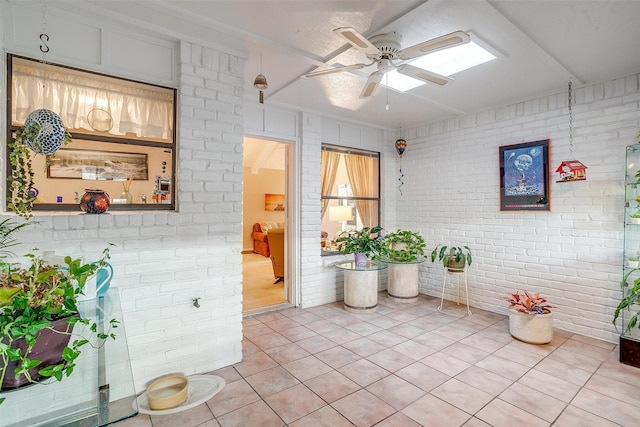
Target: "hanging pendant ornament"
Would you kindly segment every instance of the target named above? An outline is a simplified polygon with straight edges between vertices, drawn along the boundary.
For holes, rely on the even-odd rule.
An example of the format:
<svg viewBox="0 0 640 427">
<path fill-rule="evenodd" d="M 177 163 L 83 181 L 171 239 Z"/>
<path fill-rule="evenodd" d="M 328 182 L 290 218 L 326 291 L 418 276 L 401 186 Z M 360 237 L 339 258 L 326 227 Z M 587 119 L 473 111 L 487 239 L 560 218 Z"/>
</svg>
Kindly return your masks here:
<svg viewBox="0 0 640 427">
<path fill-rule="evenodd" d="M 268 84 L 266 78 L 263 74 L 259 74 L 255 79 L 253 84 L 255 88 L 259 90 L 259 102 L 260 104 L 264 104 L 264 97 L 263 90 L 265 90 L 268 88 Z"/>
<path fill-rule="evenodd" d="M 63 123 L 61 119 L 57 114 L 50 110 L 44 109 L 39 109 L 30 113 L 26 120 L 24 126 L 26 130 L 37 126 L 38 130 L 36 136 L 32 139 L 26 139 L 26 145 L 33 151 L 39 154 L 50 155 L 56 152 L 61 146 L 65 139 L 65 135 L 66 131 Z"/>
<path fill-rule="evenodd" d="M 403 195 L 402 188 L 404 184 L 403 180 L 405 176 L 402 169 L 402 156 L 407 146 L 406 140 L 399 138 L 401 139 L 396 140 L 395 145 L 396 150 L 399 156 L 400 161 L 399 176 L 398 180 L 399 184 L 397 188 L 401 196 Z"/>
<path fill-rule="evenodd" d="M 586 172 L 587 166 L 577 160 L 569 160 L 561 162 L 555 172 L 560 174 L 560 178 L 557 183 L 586 180 Z M 570 80 L 568 86 L 568 97 L 569 119 L 569 145 L 570 155 L 573 159 L 573 115 L 572 106 L 573 102 L 572 83 Z"/>
<path fill-rule="evenodd" d="M 47 43 L 50 39 L 48 35 L 45 31 L 46 23 L 46 5 L 43 1 L 43 19 L 42 32 L 39 37 L 41 43 L 39 48 L 43 55 L 42 63 L 43 65 L 43 108 L 32 111 L 28 116 L 24 124 L 24 129 L 30 133 L 35 134 L 34 138 L 29 138 L 25 140 L 26 145 L 33 151 L 39 154 L 43 154 L 48 156 L 54 154 L 68 138 L 67 133 L 61 118 L 54 112 L 44 108 L 46 72 L 46 55 L 50 50 Z"/>
</svg>

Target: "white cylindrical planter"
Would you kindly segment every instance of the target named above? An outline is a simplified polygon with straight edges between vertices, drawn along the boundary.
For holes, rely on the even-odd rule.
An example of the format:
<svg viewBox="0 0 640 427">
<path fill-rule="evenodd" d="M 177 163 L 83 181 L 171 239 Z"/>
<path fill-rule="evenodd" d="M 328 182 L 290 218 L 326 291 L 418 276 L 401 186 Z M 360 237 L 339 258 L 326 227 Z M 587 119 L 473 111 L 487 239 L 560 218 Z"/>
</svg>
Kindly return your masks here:
<svg viewBox="0 0 640 427">
<path fill-rule="evenodd" d="M 388 287 L 387 292 L 390 299 L 396 302 L 403 303 L 411 303 L 417 300 L 419 292 L 419 263 L 389 263 L 388 272 Z"/>
<path fill-rule="evenodd" d="M 344 270 L 344 309 L 349 312 L 358 314 L 363 313 L 371 313 L 376 311 L 378 303 L 378 270 Z"/>
<path fill-rule="evenodd" d="M 510 334 L 515 338 L 521 341 L 533 344 L 545 344 L 551 342 L 553 338 L 553 320 L 552 313 L 542 314 L 533 314 L 523 313 L 513 309 L 509 309 L 509 322 Z"/>
</svg>

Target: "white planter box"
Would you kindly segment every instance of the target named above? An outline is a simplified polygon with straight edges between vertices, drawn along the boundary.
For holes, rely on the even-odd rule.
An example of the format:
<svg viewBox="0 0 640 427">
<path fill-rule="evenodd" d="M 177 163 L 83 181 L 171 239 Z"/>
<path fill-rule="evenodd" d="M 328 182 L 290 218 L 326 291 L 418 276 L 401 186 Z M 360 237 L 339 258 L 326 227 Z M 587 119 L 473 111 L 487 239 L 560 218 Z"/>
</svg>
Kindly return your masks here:
<svg viewBox="0 0 640 427">
<path fill-rule="evenodd" d="M 510 334 L 515 338 L 521 341 L 533 344 L 545 344 L 550 342 L 553 338 L 553 320 L 552 313 L 544 314 L 531 314 L 523 313 L 513 309 L 509 309 L 509 322 Z"/>
</svg>

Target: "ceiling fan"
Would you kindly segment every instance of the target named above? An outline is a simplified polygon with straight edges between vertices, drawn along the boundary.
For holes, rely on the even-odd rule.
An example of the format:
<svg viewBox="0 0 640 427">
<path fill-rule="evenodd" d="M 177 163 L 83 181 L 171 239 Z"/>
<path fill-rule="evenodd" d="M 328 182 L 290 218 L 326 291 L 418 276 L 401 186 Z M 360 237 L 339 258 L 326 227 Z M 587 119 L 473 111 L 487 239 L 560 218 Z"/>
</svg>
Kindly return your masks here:
<svg viewBox="0 0 640 427">
<path fill-rule="evenodd" d="M 454 80 L 412 65 L 405 62 L 434 52 L 470 42 L 470 36 L 461 30 L 417 44 L 401 50 L 401 42 L 402 36 L 394 31 L 388 33 L 376 35 L 368 39 L 351 27 L 342 27 L 333 30 L 334 33 L 344 38 L 354 47 L 364 53 L 371 62 L 367 64 L 361 63 L 314 71 L 301 76 L 307 78 L 361 69 L 377 63 L 377 70 L 370 74 L 359 98 L 367 98 L 373 95 L 386 72 L 396 69 L 400 73 L 425 82 L 443 86 L 448 84 Z"/>
</svg>

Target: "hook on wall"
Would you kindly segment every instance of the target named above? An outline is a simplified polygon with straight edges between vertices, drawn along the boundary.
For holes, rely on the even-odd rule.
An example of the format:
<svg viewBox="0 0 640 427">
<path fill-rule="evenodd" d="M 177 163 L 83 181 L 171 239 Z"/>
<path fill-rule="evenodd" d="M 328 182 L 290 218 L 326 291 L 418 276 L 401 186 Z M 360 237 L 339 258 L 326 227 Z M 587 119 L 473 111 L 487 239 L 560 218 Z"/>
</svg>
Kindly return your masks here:
<svg viewBox="0 0 640 427">
<path fill-rule="evenodd" d="M 193 305 L 194 307 L 199 308 L 200 308 L 200 304 L 199 303 L 200 297 L 196 297 L 198 298 L 194 298 L 192 299 Z"/>
</svg>

